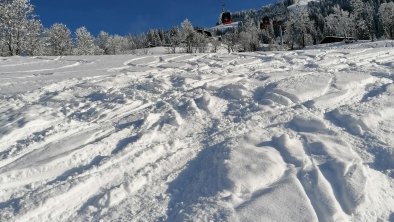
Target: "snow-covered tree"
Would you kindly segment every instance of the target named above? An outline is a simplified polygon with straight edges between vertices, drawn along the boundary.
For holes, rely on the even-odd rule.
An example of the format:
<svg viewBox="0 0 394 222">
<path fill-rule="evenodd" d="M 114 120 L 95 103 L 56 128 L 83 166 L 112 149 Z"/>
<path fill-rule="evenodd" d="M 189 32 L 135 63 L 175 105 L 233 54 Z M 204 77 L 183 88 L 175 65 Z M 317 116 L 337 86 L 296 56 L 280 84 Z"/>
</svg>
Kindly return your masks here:
<svg viewBox="0 0 394 222">
<path fill-rule="evenodd" d="M 193 51 L 193 46 L 195 39 L 196 33 L 191 23 L 188 19 L 184 20 L 181 25 L 182 31 L 183 41 L 185 45 L 186 53 L 192 53 Z"/>
<path fill-rule="evenodd" d="M 33 19 L 29 21 L 29 25 L 27 27 L 25 39 L 23 46 L 23 50 L 25 54 L 31 56 L 44 55 L 45 53 L 45 40 L 43 34 L 43 26 L 39 20 Z"/>
<path fill-rule="evenodd" d="M 182 34 L 178 27 L 173 27 L 168 33 L 169 49 L 171 53 L 176 53 L 176 48 L 180 46 L 182 41 Z"/>
<path fill-rule="evenodd" d="M 129 36 L 128 34 L 125 38 L 124 36 L 125 40 L 126 44 L 127 42 L 125 50 L 134 50 L 138 48 L 134 37 L 133 36 L 129 34 Z"/>
<path fill-rule="evenodd" d="M 109 42 L 110 36 L 107 32 L 101 31 L 100 32 L 96 39 L 95 38 L 95 43 L 103 52 L 103 53 L 108 55 L 109 53 Z"/>
<path fill-rule="evenodd" d="M 388 2 L 390 3 L 383 3 L 379 8 L 379 18 L 382 24 L 385 34 L 386 37 L 392 39 L 394 39 L 394 3 L 392 2 Z"/>
<path fill-rule="evenodd" d="M 221 46 L 221 42 L 216 38 L 212 38 L 210 41 L 211 47 L 211 51 L 212 53 L 216 53 L 217 52 L 219 47 Z"/>
<path fill-rule="evenodd" d="M 52 25 L 48 32 L 48 47 L 49 45 L 51 55 L 67 55 L 71 54 L 72 49 L 72 45 L 71 36 L 70 38 L 71 33 L 70 30 L 63 24 L 57 23 L 53 25 Z"/>
<path fill-rule="evenodd" d="M 354 36 L 355 30 L 355 23 L 354 18 L 349 12 L 345 11 L 338 5 L 336 5 L 333 10 L 335 12 L 326 17 L 326 33 L 329 35 L 337 35 L 346 37 L 350 37 Z"/>
<path fill-rule="evenodd" d="M 124 50 L 128 50 L 141 49 L 149 47 L 149 43 L 145 34 L 140 34 L 138 35 L 130 35 L 126 37 L 125 38 L 125 46 Z"/>
<path fill-rule="evenodd" d="M 246 22 L 245 20 L 244 28 L 240 33 L 240 42 L 243 47 L 244 50 L 247 51 L 256 51 L 259 47 L 259 28 L 251 18 L 247 18 Z"/>
<path fill-rule="evenodd" d="M 108 48 L 109 54 L 115 55 L 118 54 L 125 52 L 128 47 L 128 42 L 127 38 L 118 35 L 114 35 L 109 38 L 108 44 Z"/>
<path fill-rule="evenodd" d="M 96 46 L 99 47 L 100 51 L 105 54 L 110 55 L 120 54 L 128 50 L 136 49 L 139 45 L 137 37 L 129 36 L 125 37 L 117 35 L 112 36 L 107 33 L 103 31 L 101 31 L 97 37 L 95 41 Z"/>
<path fill-rule="evenodd" d="M 377 28 L 376 26 L 377 22 L 375 22 L 378 20 L 376 15 L 374 7 L 371 2 L 367 2 L 363 5 L 365 6 L 364 11 L 364 19 L 368 30 L 369 36 L 370 39 L 372 40 L 376 39 L 377 33 Z M 376 17 L 376 21 L 375 20 Z"/>
<path fill-rule="evenodd" d="M 361 0 L 351 0 L 352 16 L 354 17 L 356 34 L 358 39 L 373 39 L 374 27 L 373 9 L 370 3 L 369 2 L 365 2 Z"/>
<path fill-rule="evenodd" d="M 5 45 L 10 56 L 17 55 L 21 54 L 23 46 L 29 33 L 29 27 L 32 23 L 28 22 L 33 18 L 33 7 L 29 0 L 0 0 L 0 37 L 1 45 Z"/>
<path fill-rule="evenodd" d="M 307 45 L 311 45 L 313 43 L 313 39 L 316 34 L 316 29 L 313 23 L 309 17 L 308 11 L 303 10 L 301 11 L 296 11 L 290 14 L 290 18 L 288 20 L 285 25 L 285 37 L 284 35 L 285 40 L 290 46 L 293 49 L 295 45 L 303 48 Z"/>
<path fill-rule="evenodd" d="M 271 25 L 267 28 L 262 30 L 260 30 L 259 36 L 260 42 L 264 43 L 265 44 L 269 44 L 273 43 L 275 39 L 274 30 L 272 24 L 269 24 Z"/>
<path fill-rule="evenodd" d="M 228 53 L 230 53 L 236 51 L 236 47 L 240 42 L 240 32 L 237 30 L 235 30 L 231 32 L 228 32 L 222 36 L 222 40 L 225 45 L 226 45 Z"/>
<path fill-rule="evenodd" d="M 147 35 L 147 39 L 149 43 L 149 46 L 161 46 L 162 44 L 161 39 L 159 33 L 159 31 L 157 30 L 152 29 L 150 30 L 149 31 Z"/>
<path fill-rule="evenodd" d="M 207 51 L 208 45 L 208 41 L 205 35 L 204 35 L 200 33 L 195 33 L 195 35 L 193 43 L 194 52 L 205 53 Z"/>
<path fill-rule="evenodd" d="M 297 35 L 297 22 L 295 19 L 295 17 L 290 17 L 288 21 L 285 24 L 285 33 L 284 38 L 285 42 L 289 45 L 291 49 L 294 49 L 294 47 L 296 43 L 298 38 Z"/>
<path fill-rule="evenodd" d="M 165 31 L 162 29 L 161 29 L 157 31 L 158 33 L 159 39 L 160 37 L 160 43 L 162 47 L 165 43 Z"/>
<path fill-rule="evenodd" d="M 74 50 L 74 54 L 79 55 L 89 55 L 102 54 L 103 52 L 99 47 L 95 45 L 94 37 L 91 34 L 85 27 L 81 27 L 76 30 L 75 34 L 76 38 L 76 46 Z"/>
</svg>

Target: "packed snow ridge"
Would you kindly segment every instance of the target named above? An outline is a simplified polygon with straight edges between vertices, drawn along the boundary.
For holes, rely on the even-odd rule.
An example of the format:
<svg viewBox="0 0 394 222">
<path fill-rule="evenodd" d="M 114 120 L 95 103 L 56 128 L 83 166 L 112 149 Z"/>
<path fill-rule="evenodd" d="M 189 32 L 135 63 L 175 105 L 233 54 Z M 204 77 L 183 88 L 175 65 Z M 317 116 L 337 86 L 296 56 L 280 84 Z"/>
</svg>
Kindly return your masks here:
<svg viewBox="0 0 394 222">
<path fill-rule="evenodd" d="M 160 54 L 145 56 L 124 55 L 112 56 L 0 58 L 0 221 L 241 221 L 394 221 L 394 41 L 377 42 L 312 48 L 299 51 L 220 54 Z"/>
</svg>

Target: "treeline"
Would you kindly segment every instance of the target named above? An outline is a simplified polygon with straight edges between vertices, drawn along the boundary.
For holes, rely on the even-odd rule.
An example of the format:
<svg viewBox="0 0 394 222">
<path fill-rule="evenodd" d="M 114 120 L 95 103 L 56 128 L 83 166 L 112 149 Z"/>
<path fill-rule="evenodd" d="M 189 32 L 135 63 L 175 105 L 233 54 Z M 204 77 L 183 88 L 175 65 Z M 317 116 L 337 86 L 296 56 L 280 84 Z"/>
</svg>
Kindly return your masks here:
<svg viewBox="0 0 394 222">
<path fill-rule="evenodd" d="M 48 28 L 43 27 L 41 22 L 34 13 L 34 7 L 29 0 L 0 0 L 0 56 L 7 56 L 21 55 L 28 56 L 39 56 L 48 55 L 52 56 L 73 55 L 93 55 L 108 54 L 106 55 L 131 53 L 135 50 L 156 46 L 167 46 L 171 52 L 175 52 L 177 47 L 184 43 L 183 38 L 187 31 L 181 31 L 178 27 L 167 31 L 161 30 L 151 30 L 147 33 L 136 35 L 128 35 L 124 36 L 116 35 L 111 35 L 101 30 L 98 36 L 94 36 L 84 27 L 78 28 L 74 33 L 64 24 L 57 23 Z M 193 41 L 193 48 L 195 46 Z"/>
<path fill-rule="evenodd" d="M 24 55 L 29 56 L 54 55 L 81 55 L 120 54 L 131 53 L 137 49 L 146 49 L 150 47 L 165 46 L 170 53 L 183 52 L 189 53 L 200 52 L 216 52 L 221 45 L 229 51 L 252 51 L 261 50 L 263 46 L 269 45 L 269 49 L 273 49 L 277 46 L 286 49 L 302 48 L 308 45 L 317 44 L 326 36 L 333 36 L 352 37 L 363 40 L 394 39 L 394 1 L 376 0 L 323 0 L 311 2 L 306 7 L 287 7 L 294 4 L 293 0 L 286 0 L 264 7 L 259 10 L 252 10 L 233 13 L 233 20 L 242 21 L 243 27 L 227 32 L 219 38 L 208 38 L 193 27 L 190 21 L 185 20 L 180 27 L 176 26 L 169 30 L 154 29 L 139 35 L 111 35 L 102 31 L 95 37 L 84 27 L 79 28 L 73 33 L 63 24 L 57 23 L 48 28 L 43 27 L 41 22 L 34 13 L 34 8 L 29 0 L 0 0 L 0 56 Z M 263 17 L 269 18 L 269 22 L 261 27 L 260 23 Z"/>
<path fill-rule="evenodd" d="M 294 0 L 285 0 L 272 5 L 266 6 L 258 10 L 253 10 L 237 12 L 232 15 L 235 21 L 250 21 L 257 26 L 261 22 L 262 18 L 266 17 L 270 19 L 270 25 L 261 30 L 255 34 L 262 43 L 277 45 L 283 42 L 289 48 L 302 48 L 306 46 L 320 43 L 324 37 L 329 36 L 351 37 L 360 40 L 394 39 L 394 2 L 390 0 L 322 0 L 309 2 L 307 6 L 296 6 Z M 282 31 L 282 39 L 278 37 Z"/>
<path fill-rule="evenodd" d="M 86 27 L 80 27 L 73 33 L 65 24 L 57 23 L 48 28 L 43 27 L 41 22 L 34 13 L 34 7 L 29 0 L 0 0 L 0 56 L 13 56 L 17 55 L 30 56 L 46 56 L 83 55 L 109 55 L 133 53 L 138 49 L 146 49 L 139 52 L 147 53 L 146 48 L 161 46 L 166 47 L 170 53 L 183 52 L 191 53 L 196 52 L 207 52 L 210 44 L 209 51 L 215 52 L 220 43 L 217 39 L 208 39 L 202 34 L 195 31 L 190 21 L 186 20 L 182 23 L 180 28 L 176 26 L 169 30 L 152 29 L 146 33 L 138 35 L 128 35 L 124 36 L 116 35 L 111 35 L 106 32 L 102 31 L 95 37 L 88 31 Z"/>
</svg>

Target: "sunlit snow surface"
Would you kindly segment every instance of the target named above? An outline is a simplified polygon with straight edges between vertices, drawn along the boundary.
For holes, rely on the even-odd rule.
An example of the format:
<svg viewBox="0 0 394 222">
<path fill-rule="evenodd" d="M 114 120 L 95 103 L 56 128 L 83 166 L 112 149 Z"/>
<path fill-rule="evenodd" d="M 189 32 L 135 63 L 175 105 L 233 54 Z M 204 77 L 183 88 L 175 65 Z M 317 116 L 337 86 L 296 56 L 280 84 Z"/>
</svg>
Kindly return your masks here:
<svg viewBox="0 0 394 222">
<path fill-rule="evenodd" d="M 301 51 L 218 54 L 189 54 L 135 56 L 47 57 L 26 58 L 22 57 L 0 58 L 0 221 L 162 221 L 394 221 L 394 42 L 381 42 L 317 47 Z"/>
</svg>

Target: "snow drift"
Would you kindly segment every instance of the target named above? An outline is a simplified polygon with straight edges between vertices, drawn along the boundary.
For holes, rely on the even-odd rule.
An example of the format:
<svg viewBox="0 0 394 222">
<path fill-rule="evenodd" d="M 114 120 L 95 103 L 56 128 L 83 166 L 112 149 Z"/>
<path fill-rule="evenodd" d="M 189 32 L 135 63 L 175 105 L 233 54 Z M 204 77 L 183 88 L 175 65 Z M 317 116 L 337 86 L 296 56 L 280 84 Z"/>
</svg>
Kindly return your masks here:
<svg viewBox="0 0 394 222">
<path fill-rule="evenodd" d="M 394 83 L 394 43 L 384 42 L 344 45 L 339 44 L 299 51 L 231 54 L 187 54 L 138 56 L 30 57 L 0 58 L 0 221 L 284 221 L 388 221 L 394 219 L 394 147 Z"/>
</svg>

